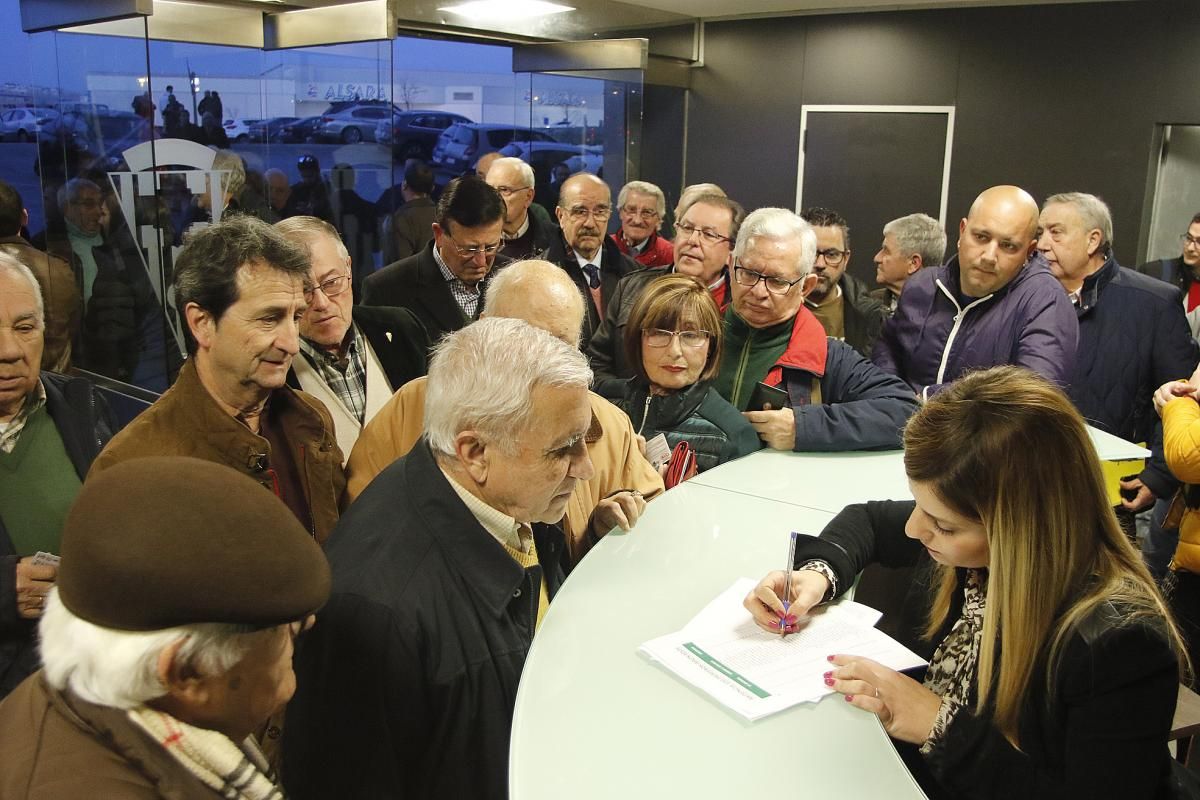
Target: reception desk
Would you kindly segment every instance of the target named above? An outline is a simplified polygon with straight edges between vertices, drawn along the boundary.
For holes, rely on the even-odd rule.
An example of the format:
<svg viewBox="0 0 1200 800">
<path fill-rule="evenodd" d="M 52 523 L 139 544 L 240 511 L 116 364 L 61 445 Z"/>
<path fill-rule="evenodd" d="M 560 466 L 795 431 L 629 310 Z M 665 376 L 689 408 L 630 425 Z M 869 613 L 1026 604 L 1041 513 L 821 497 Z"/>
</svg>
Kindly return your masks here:
<svg viewBox="0 0 1200 800">
<path fill-rule="evenodd" d="M 636 648 L 646 640 L 677 630 L 738 577 L 758 577 L 785 564 L 789 531 L 817 533 L 845 501 L 895 495 L 904 482 L 899 453 L 873 454 L 854 467 L 834 467 L 848 459 L 761 452 L 701 475 L 650 503 L 634 532 L 609 534 L 573 572 L 551 606 L 527 658 L 516 703 L 510 758 L 510 797 L 514 800 L 689 798 L 814 796 L 924 798 L 875 717 L 845 703 L 838 694 L 752 723 L 746 722 L 639 655 Z M 764 489 L 782 500 L 754 494 Z"/>
</svg>

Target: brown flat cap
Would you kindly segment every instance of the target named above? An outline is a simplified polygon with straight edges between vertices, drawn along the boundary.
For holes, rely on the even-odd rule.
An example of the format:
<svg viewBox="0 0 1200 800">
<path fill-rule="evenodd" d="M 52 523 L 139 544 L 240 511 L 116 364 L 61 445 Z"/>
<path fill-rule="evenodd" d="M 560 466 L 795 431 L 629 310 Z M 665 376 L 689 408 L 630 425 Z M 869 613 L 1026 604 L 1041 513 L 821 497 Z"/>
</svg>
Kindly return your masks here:
<svg viewBox="0 0 1200 800">
<path fill-rule="evenodd" d="M 235 623 L 268 627 L 298 619 L 318 610 L 329 597 L 332 577 L 324 553 L 283 502 L 251 479 L 227 467 L 192 457 L 150 457 L 122 462 L 88 479 L 70 510 L 63 529 L 58 589 L 62 602 L 74 615 L 100 626 L 119 630 L 146 631 L 197 623 Z"/>
</svg>

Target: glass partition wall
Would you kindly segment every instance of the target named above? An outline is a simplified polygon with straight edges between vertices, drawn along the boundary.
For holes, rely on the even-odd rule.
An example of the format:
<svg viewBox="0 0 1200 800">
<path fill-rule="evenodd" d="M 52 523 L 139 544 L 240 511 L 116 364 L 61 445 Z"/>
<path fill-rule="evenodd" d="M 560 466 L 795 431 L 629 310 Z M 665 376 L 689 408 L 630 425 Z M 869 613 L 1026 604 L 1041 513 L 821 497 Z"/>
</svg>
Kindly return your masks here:
<svg viewBox="0 0 1200 800">
<path fill-rule="evenodd" d="M 479 157 L 494 150 L 530 161 L 538 183 L 536 199 L 552 212 L 565 175 L 585 170 L 603 177 L 616 191 L 637 174 L 642 112 L 640 71 L 616 70 L 566 74 L 514 72 L 510 46 L 415 38 L 275 50 L 151 40 L 142 21 L 116 35 L 62 32 L 10 34 L 13 81 L 0 87 L 0 177 L 17 187 L 30 214 L 27 236 L 72 264 L 83 301 L 72 366 L 92 374 L 111 391 L 145 404 L 170 385 L 185 355 L 181 318 L 170 289 L 172 265 L 188 231 L 236 210 L 272 221 L 298 212 L 323 216 L 340 229 L 352 256 L 356 282 L 385 263 L 385 221 L 404 201 L 400 185 L 409 159 L 428 161 L 435 173 L 436 192 L 452 178 L 473 170 Z"/>
</svg>

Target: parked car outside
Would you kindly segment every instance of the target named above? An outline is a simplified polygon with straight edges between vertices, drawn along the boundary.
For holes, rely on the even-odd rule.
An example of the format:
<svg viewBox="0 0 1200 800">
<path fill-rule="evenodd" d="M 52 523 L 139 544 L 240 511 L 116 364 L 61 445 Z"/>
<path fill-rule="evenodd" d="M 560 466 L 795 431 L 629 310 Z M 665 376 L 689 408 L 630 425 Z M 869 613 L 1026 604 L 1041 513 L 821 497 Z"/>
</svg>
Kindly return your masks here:
<svg viewBox="0 0 1200 800">
<path fill-rule="evenodd" d="M 473 168 L 479 157 L 487 152 L 498 151 L 512 142 L 531 141 L 554 142 L 553 137 L 543 131 L 511 125 L 471 123 L 458 123 L 447 128 L 440 136 L 434 150 L 431 161 L 440 178 L 445 175 L 454 176 Z"/>
<path fill-rule="evenodd" d="M 245 142 L 249 140 L 249 126 L 264 121 L 260 118 L 244 118 L 242 119 L 228 119 L 224 121 L 223 125 L 226 135 L 231 142 Z"/>
<path fill-rule="evenodd" d="M 317 141 L 336 142 L 352 144 L 364 141 L 375 141 L 376 126 L 380 121 L 389 119 L 395 111 L 393 107 L 381 104 L 356 104 L 334 112 L 327 112 L 321 116 L 321 124 L 316 133 Z"/>
<path fill-rule="evenodd" d="M 400 159 L 418 158 L 427 161 L 431 158 L 433 150 L 441 133 L 451 125 L 459 123 L 472 123 L 470 119 L 458 114 L 428 110 L 416 110 L 396 113 L 388 120 L 382 120 L 376 125 L 375 140 L 382 144 L 391 145 L 394 154 Z"/>
<path fill-rule="evenodd" d="M 534 141 L 532 142 L 512 142 L 499 150 L 502 155 L 520 158 L 530 164 L 535 174 L 536 181 L 539 185 L 549 181 L 551 171 L 556 164 L 565 163 L 571 175 L 578 172 L 588 172 L 603 178 L 603 147 L 592 145 L 575 145 L 553 142 Z"/>
<path fill-rule="evenodd" d="M 277 141 L 284 143 L 305 143 L 315 140 L 316 133 L 321 124 L 322 116 L 309 116 L 281 126 L 277 135 Z"/>
<path fill-rule="evenodd" d="M 28 142 L 35 141 L 44 128 L 58 120 L 59 112 L 52 108 L 46 107 L 33 107 L 12 109 L 0 113 L 0 139 L 7 141 Z"/>
<path fill-rule="evenodd" d="M 277 137 L 279 130 L 285 125 L 296 121 L 300 118 L 293 116 L 283 116 L 260 121 L 248 126 L 248 142 L 264 143 L 271 141 L 278 141 Z"/>
</svg>

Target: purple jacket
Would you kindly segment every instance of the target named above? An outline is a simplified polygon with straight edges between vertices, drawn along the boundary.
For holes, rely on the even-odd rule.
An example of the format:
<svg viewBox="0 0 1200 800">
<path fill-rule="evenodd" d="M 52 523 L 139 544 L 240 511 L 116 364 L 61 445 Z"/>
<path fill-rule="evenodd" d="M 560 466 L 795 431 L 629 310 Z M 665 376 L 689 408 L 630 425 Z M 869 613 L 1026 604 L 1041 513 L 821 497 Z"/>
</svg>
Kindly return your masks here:
<svg viewBox="0 0 1200 800">
<path fill-rule="evenodd" d="M 993 293 L 960 306 L 958 257 L 954 256 L 945 266 L 921 269 L 905 283 L 895 314 L 888 320 L 872 352 L 872 359 L 877 366 L 902 378 L 922 397 L 929 397 L 969 370 L 1009 364 L 1028 368 L 1066 389 L 1073 370 L 1078 338 L 1077 315 L 1064 289 L 1039 256 L 1031 259 L 1008 285 Z"/>
</svg>

